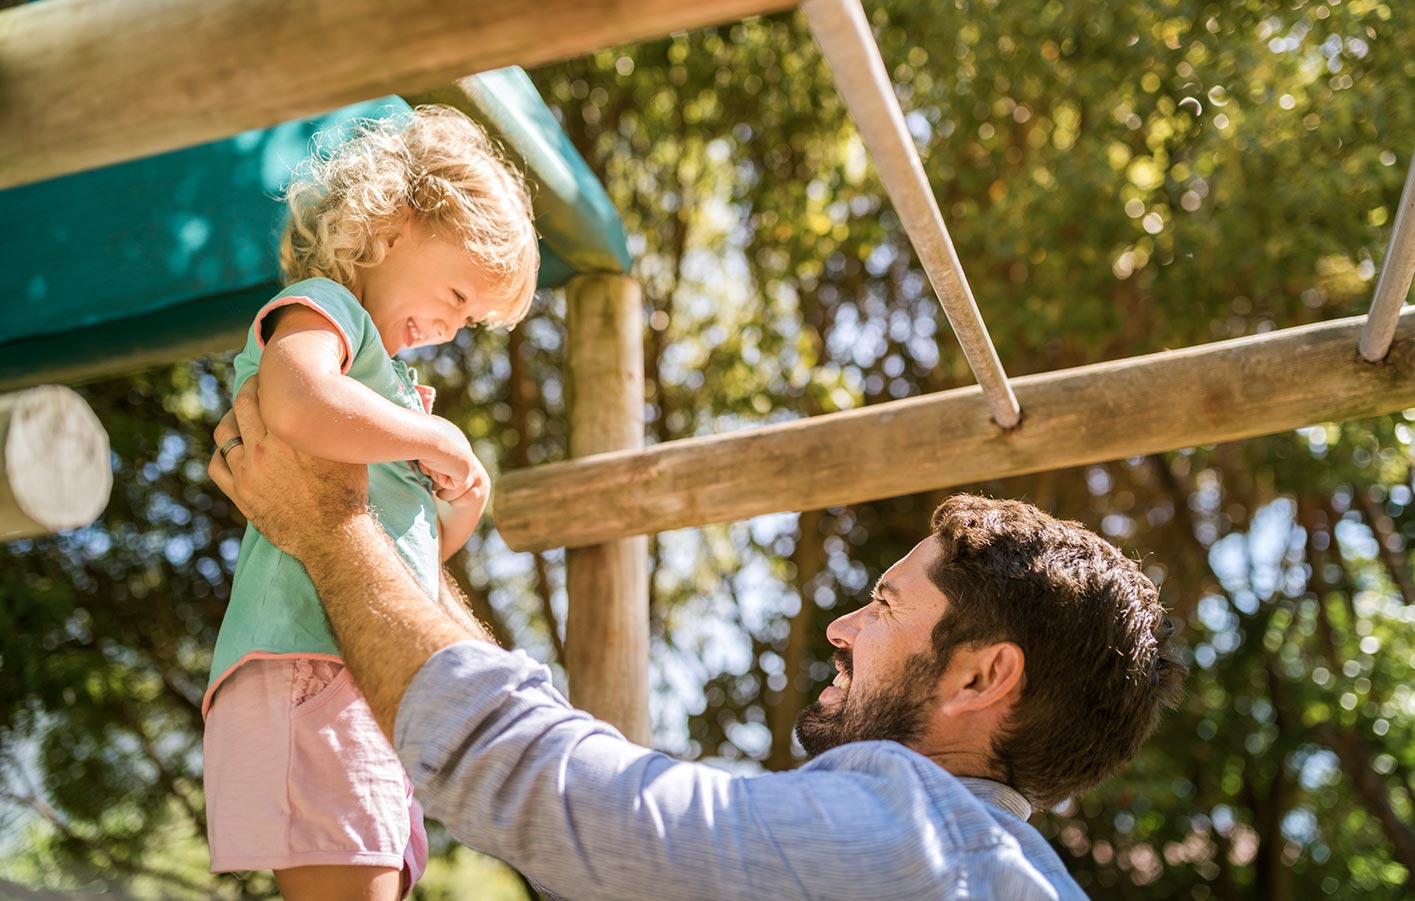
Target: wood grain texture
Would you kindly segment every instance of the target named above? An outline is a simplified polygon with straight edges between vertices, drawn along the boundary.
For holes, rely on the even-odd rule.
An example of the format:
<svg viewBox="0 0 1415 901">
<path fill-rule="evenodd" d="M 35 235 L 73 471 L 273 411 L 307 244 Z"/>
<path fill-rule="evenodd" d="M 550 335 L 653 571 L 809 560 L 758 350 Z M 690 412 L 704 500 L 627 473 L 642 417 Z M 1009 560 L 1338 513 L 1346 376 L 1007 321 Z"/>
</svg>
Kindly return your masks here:
<svg viewBox="0 0 1415 901">
<path fill-rule="evenodd" d="M 0 541 L 50 534 L 91 524 L 103 511 L 111 494 L 112 474 L 108 436 L 86 402 L 72 390 L 59 386 L 43 386 L 0 397 Z"/>
<path fill-rule="evenodd" d="M 231 136 L 391 93 L 422 91 L 476 72 L 514 64 L 530 67 L 614 46 L 791 7 L 789 0 L 399 0 L 86 0 L 47 0 L 0 11 L 0 189 Z"/>
<path fill-rule="evenodd" d="M 566 666 L 571 703 L 618 727 L 629 739 L 646 745 L 650 740 L 649 697 L 649 631 L 647 541 L 643 538 L 624 538 L 595 546 L 575 548 L 567 553 Z M 642 301 L 637 283 L 623 275 L 580 276 L 567 285 L 567 374 L 571 455 L 580 456 L 642 446 L 644 433 L 643 342 Z M 541 512 L 547 519 L 560 519 L 565 511 L 550 509 Z"/>
<path fill-rule="evenodd" d="M 722 435 L 680 441 L 505 473 L 496 488 L 497 527 L 506 543 L 519 551 L 578 545 L 777 512 L 814 509 L 1279 432 L 1319 422 L 1352 419 L 1415 407 L 1415 309 L 1401 316 L 1389 356 L 1379 365 L 1361 360 L 1356 347 L 1364 316 L 1012 380 L 1026 415 L 1018 428 L 1004 432 L 992 422 L 979 388 L 971 387 Z"/>
</svg>

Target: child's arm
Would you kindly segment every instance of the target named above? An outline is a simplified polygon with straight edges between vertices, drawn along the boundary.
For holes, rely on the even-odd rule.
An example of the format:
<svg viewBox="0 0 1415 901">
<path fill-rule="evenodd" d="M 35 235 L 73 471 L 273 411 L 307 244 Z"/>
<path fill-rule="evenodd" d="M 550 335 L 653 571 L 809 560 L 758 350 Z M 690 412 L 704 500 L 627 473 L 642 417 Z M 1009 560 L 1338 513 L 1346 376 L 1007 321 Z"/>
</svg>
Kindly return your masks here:
<svg viewBox="0 0 1415 901">
<path fill-rule="evenodd" d="M 478 500 L 469 497 L 466 503 L 449 503 L 441 500 L 437 503 L 440 543 L 440 559 L 444 563 L 464 547 L 475 530 L 486 505 L 486 491 L 480 491 Z M 466 494 L 472 496 L 476 488 Z"/>
<path fill-rule="evenodd" d="M 342 373 L 343 341 L 325 316 L 302 306 L 293 305 L 277 311 L 273 333 L 268 340 L 260 364 L 261 405 L 269 431 L 300 451 L 336 462 L 369 463 L 420 460 L 428 471 L 442 476 L 449 485 L 468 485 L 475 460 L 465 435 L 445 419 L 401 407 Z"/>
<path fill-rule="evenodd" d="M 489 477 L 479 460 L 473 457 L 472 475 L 466 490 L 450 486 L 446 477 L 436 473 L 428 472 L 436 486 L 441 561 L 445 563 L 464 546 L 474 531 L 483 513 L 490 495 Z"/>
</svg>

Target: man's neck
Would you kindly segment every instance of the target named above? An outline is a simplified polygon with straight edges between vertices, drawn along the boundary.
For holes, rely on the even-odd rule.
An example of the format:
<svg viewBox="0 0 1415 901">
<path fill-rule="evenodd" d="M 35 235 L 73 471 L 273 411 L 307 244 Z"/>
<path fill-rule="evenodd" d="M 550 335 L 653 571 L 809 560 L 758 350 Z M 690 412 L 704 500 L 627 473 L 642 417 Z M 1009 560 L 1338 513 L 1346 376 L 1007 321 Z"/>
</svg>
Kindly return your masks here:
<svg viewBox="0 0 1415 901">
<path fill-rule="evenodd" d="M 990 736 L 950 724 L 948 729 L 933 729 L 906 744 L 911 749 L 927 758 L 956 777 L 974 777 L 1006 783 L 1001 769 L 992 753 Z"/>
<path fill-rule="evenodd" d="M 979 751 L 959 748 L 935 748 L 930 752 L 911 743 L 910 748 L 928 759 L 962 782 L 974 796 L 1010 811 L 1022 819 L 1028 819 L 1032 812 L 1032 807 L 1022 794 L 1005 780 L 997 763 L 990 754 Z"/>
<path fill-rule="evenodd" d="M 955 750 L 935 750 L 931 752 L 922 748 L 910 746 L 911 748 L 955 776 L 980 778 L 1001 782 L 1002 778 L 995 763 L 985 754 L 978 752 L 971 752 Z"/>
</svg>

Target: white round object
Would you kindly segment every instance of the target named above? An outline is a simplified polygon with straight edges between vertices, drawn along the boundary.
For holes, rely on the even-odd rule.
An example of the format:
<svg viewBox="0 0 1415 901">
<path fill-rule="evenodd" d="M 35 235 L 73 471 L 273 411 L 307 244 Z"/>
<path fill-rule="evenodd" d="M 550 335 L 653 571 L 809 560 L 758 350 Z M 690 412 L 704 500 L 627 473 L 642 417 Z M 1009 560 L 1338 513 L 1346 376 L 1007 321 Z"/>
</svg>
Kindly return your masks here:
<svg viewBox="0 0 1415 901">
<path fill-rule="evenodd" d="M 18 512 L 48 533 L 91 524 L 103 511 L 111 494 L 112 474 L 108 436 L 87 403 L 73 390 L 59 386 L 42 386 L 0 399 L 0 432 L 3 436 L 0 463 L 13 502 Z M 37 530 L 21 522 L 0 521 L 0 535 L 34 534 Z"/>
</svg>

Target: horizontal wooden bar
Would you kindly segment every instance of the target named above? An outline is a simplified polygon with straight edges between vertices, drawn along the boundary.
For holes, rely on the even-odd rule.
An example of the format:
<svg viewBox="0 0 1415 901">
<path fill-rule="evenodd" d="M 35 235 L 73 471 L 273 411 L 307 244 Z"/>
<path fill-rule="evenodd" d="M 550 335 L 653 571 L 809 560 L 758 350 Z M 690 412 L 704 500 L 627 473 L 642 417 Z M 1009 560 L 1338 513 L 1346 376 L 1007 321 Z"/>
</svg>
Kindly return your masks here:
<svg viewBox="0 0 1415 901">
<path fill-rule="evenodd" d="M 426 90 L 476 72 L 512 65 L 535 66 L 600 49 L 788 8 L 792 0 L 441 0 L 305 0 L 295 3 L 236 0 L 46 0 L 0 11 L 0 189 L 227 137 L 384 95 Z"/>
<path fill-rule="evenodd" d="M 1356 347 L 1364 316 L 1066 370 L 1015 378 L 1011 382 L 1026 413 L 1019 427 L 1003 433 L 992 422 L 980 389 L 975 386 L 722 435 L 671 442 L 636 451 L 611 453 L 506 473 L 495 488 L 494 523 L 509 547 L 525 551 L 594 544 L 634 535 L 740 519 L 775 512 L 814 509 L 1279 432 L 1319 422 L 1353 419 L 1415 407 L 1415 309 L 1401 316 L 1391 351 L 1380 365 L 1362 361 Z"/>
</svg>

